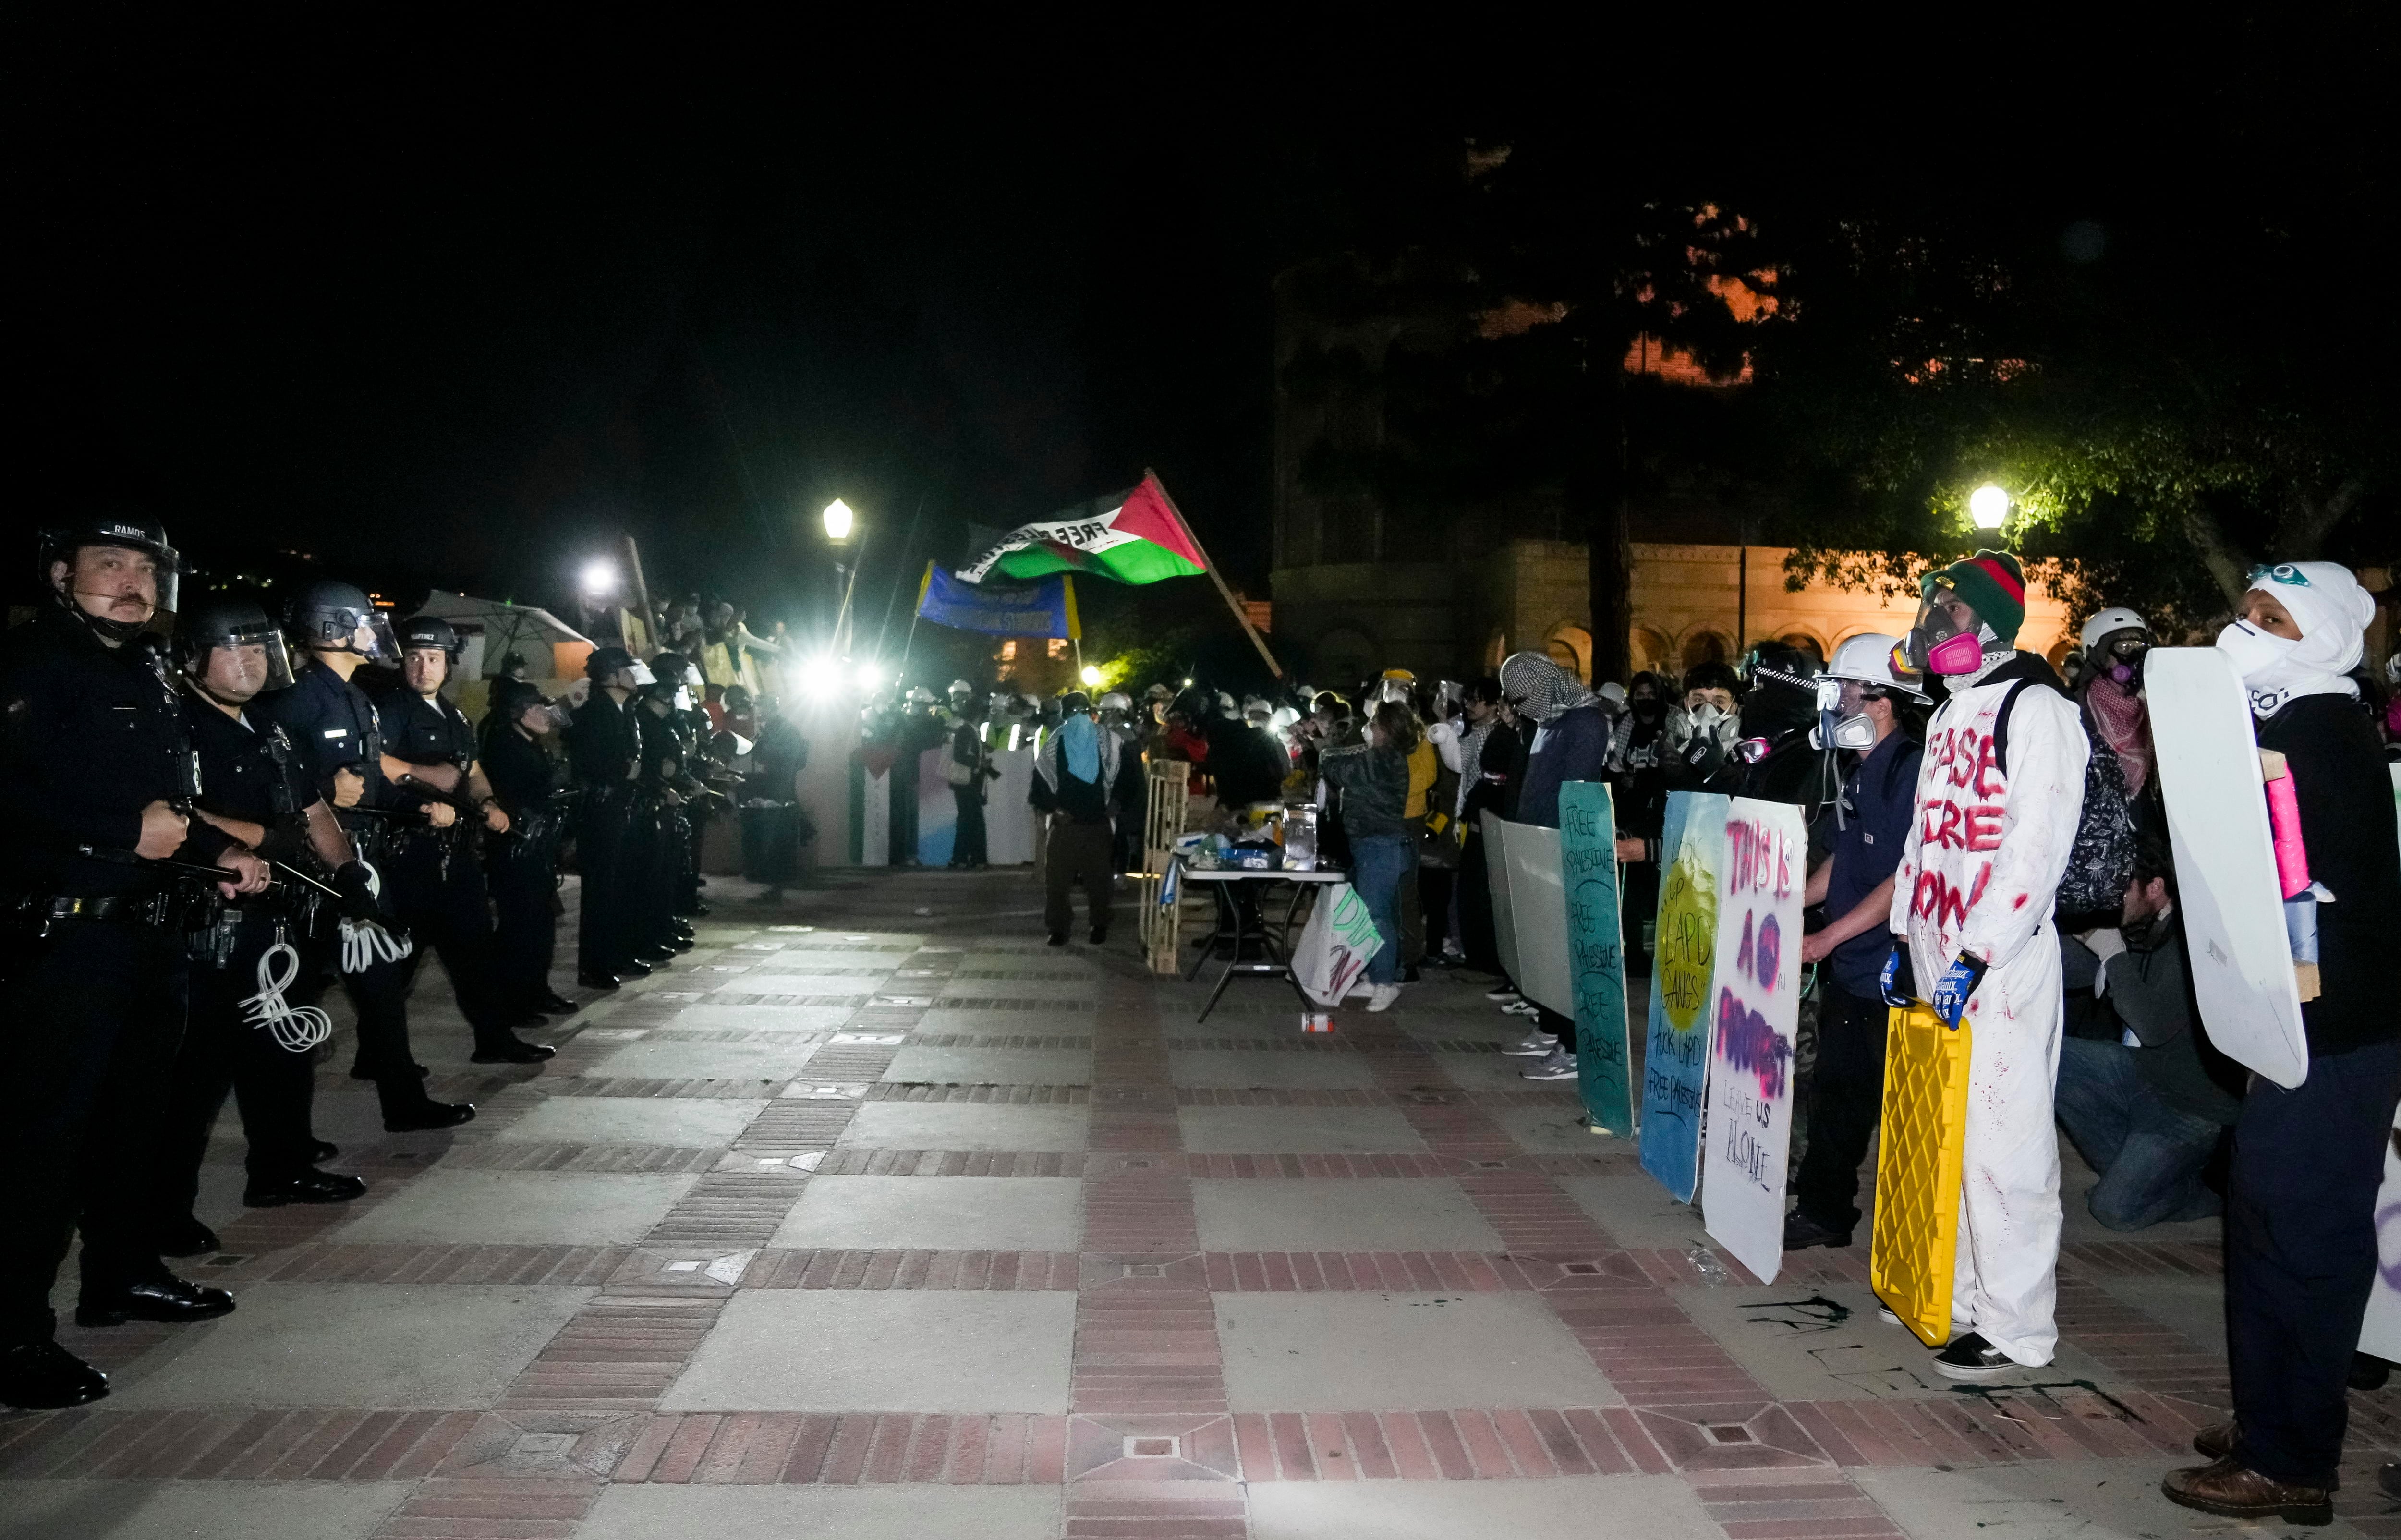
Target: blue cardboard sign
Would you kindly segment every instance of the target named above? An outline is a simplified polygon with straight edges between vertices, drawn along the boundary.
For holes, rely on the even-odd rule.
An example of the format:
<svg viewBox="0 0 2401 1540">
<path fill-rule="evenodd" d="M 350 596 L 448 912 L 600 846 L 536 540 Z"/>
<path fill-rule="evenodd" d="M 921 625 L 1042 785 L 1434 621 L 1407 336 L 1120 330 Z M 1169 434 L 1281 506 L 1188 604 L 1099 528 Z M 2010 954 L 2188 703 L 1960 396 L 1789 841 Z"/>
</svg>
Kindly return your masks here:
<svg viewBox="0 0 2401 1540">
<path fill-rule="evenodd" d="M 1631 1137 L 1634 1132 L 1628 1018 L 1623 956 L 1623 934 L 1612 797 L 1606 783 L 1569 780 L 1560 791 L 1561 867 L 1568 916 L 1568 943 L 1578 1043 L 1579 1089 L 1588 1120 L 1619 1137 Z"/>
</svg>

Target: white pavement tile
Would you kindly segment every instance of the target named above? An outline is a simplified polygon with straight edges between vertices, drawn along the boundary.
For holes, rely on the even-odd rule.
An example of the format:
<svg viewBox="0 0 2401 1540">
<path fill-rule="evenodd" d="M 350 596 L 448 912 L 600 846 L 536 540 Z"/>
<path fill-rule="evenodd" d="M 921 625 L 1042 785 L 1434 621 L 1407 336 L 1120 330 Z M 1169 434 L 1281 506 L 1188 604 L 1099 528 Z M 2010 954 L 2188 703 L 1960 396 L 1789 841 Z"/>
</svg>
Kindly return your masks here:
<svg viewBox="0 0 2401 1540">
<path fill-rule="evenodd" d="M 1200 1179 L 1192 1182 L 1201 1248 L 1207 1251 L 1502 1251 L 1502 1240 L 1454 1181 L 1429 1179 Z"/>
<path fill-rule="evenodd" d="M 770 1243 L 776 1247 L 806 1248 L 1076 1251 L 1079 1248 L 1082 1181 L 1070 1177 L 819 1176 L 813 1177 Z"/>
<path fill-rule="evenodd" d="M 111 1408 L 232 1407 L 475 1408 L 488 1406 L 596 1289 L 563 1286 L 262 1283 L 240 1287 L 235 1313 L 202 1326 L 181 1328 L 197 1338 L 185 1351 L 111 1395 Z"/>
<path fill-rule="evenodd" d="M 721 1148 L 731 1144 L 767 1104 L 766 1099 L 735 1099 L 553 1096 L 498 1134 L 499 1141 L 650 1145 L 692 1148 Z"/>
<path fill-rule="evenodd" d="M 1452 1540 L 1475 1535 L 1496 1540 L 1717 1540 L 1722 1532 L 1706 1515 L 1690 1487 L 1675 1477 L 1626 1475 L 1494 1481 L 1254 1482 L 1248 1488 L 1252 1540 Z"/>
<path fill-rule="evenodd" d="M 2302 1533 L 2337 1537 L 2359 1533 L 2347 1523 L 2303 1532 L 2278 1524 L 2256 1527 L 2201 1515 L 2168 1503 L 2158 1486 L 2168 1470 L 2202 1463 L 2189 1455 L 2146 1459 L 2032 1462 L 1958 1470 L 1922 1468 L 1858 1468 L 1845 1474 L 1914 1540 L 1955 1540 L 1962 1536 L 2004 1537 L 2008 1540 L 2094 1540 L 2113 1536 L 2161 1536 L 2206 1533 L 2230 1536 Z"/>
<path fill-rule="evenodd" d="M 786 1042 L 773 1040 L 739 1043 L 650 1039 L 631 1043 L 600 1060 L 588 1072 L 591 1076 L 664 1079 L 732 1079 L 781 1082 L 800 1074 L 818 1045 L 815 1040 Z"/>
<path fill-rule="evenodd" d="M 1195 1153 L 1287 1153 L 1422 1152 L 1426 1148 L 1402 1113 L 1392 1107 L 1322 1107 L 1269 1106 L 1183 1107 L 1178 1112 L 1185 1150 Z"/>
<path fill-rule="evenodd" d="M 1214 1296 L 1229 1408 L 1238 1410 L 1430 1409 L 1477 1407 L 1594 1407 L 1621 1405 L 1622 1399 L 1543 1299 L 1525 1294 L 1358 1293 L 1225 1293 Z"/>
<path fill-rule="evenodd" d="M 0 1487 L 0 1540 L 213 1540 L 220 1536 L 254 1540 L 364 1540 L 413 1488 L 414 1482 L 254 1482 L 249 1481 L 20 1480 Z"/>
<path fill-rule="evenodd" d="M 638 1240 L 700 1179 L 694 1175 L 616 1174 L 538 1171 L 434 1170 L 412 1180 L 391 1198 L 331 1235 L 337 1242 L 428 1242 L 496 1244 L 627 1244 Z"/>
<path fill-rule="evenodd" d="M 910 1540 L 937 1536 L 973 1536 L 977 1540 L 1054 1540 L 1063 1532 L 1063 1504 L 1060 1489 L 996 1486 L 886 1485 L 858 1488 L 672 1485 L 626 1485 L 609 1487 L 576 1532 L 579 1540 Z"/>
<path fill-rule="evenodd" d="M 939 1102 L 872 1102 L 862 1105 L 837 1142 L 843 1146 L 881 1148 L 1065 1152 L 1086 1148 L 1090 1112 L 1085 1106 Z"/>
<path fill-rule="evenodd" d="M 1063 1413 L 1069 1409 L 1069 1373 L 1076 1297 L 1072 1292 L 752 1290 L 734 1294 L 691 1364 L 660 1402 L 663 1409 L 852 1410 Z"/>
</svg>

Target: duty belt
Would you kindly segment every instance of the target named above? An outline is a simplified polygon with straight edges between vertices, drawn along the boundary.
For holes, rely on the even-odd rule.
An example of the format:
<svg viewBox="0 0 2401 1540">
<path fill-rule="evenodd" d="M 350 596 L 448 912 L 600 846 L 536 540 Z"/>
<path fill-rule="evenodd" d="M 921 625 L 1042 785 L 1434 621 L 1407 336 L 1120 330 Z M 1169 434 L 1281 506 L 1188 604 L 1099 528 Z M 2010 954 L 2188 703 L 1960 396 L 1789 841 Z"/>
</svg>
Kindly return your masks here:
<svg viewBox="0 0 2401 1540">
<path fill-rule="evenodd" d="M 24 896 L 16 902 L 15 912 L 20 920 L 35 924 L 45 935 L 52 923 L 68 919 L 130 922 L 156 926 L 167 925 L 176 919 L 186 899 L 173 890 L 135 894 Z"/>
</svg>

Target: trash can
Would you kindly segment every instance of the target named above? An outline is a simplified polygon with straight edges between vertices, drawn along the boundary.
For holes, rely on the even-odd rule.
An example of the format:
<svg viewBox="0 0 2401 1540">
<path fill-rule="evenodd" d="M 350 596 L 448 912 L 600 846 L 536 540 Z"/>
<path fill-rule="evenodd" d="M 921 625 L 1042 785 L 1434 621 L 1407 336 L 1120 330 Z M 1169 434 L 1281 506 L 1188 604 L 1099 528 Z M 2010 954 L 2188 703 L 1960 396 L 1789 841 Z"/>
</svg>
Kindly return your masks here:
<svg viewBox="0 0 2401 1540">
<path fill-rule="evenodd" d="M 742 841 L 742 871 L 745 878 L 770 887 L 781 887 L 798 876 L 801 811 L 795 803 L 757 801 L 744 804 L 740 811 Z"/>
</svg>

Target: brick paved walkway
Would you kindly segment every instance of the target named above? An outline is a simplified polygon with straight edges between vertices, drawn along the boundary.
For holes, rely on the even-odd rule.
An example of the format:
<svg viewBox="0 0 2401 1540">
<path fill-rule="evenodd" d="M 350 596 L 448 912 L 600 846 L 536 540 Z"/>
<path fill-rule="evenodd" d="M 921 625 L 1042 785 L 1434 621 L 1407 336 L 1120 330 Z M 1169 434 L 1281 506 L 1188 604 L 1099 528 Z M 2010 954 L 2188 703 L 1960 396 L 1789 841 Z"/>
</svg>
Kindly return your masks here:
<svg viewBox="0 0 2401 1540">
<path fill-rule="evenodd" d="M 1298 1537 L 2187 1535 L 2233 1530 L 2164 1504 L 2154 1485 L 2225 1403 L 2215 1233 L 2196 1225 L 2113 1239 L 2082 1219 L 2073 1162 L 2059 1364 L 2020 1384 L 1964 1391 L 1932 1376 L 1912 1338 L 1875 1320 L 1859 1246 L 1802 1254 L 1768 1286 L 1707 1250 L 1696 1219 L 1578 1121 L 1571 1088 L 1529 1085 L 1495 1049 L 1518 1034 L 1464 982 L 1430 981 L 1384 1018 L 1345 1011 L 1332 1038 L 1302 1038 L 1289 995 L 1246 983 L 1199 1026 L 1200 988 L 1148 979 L 1131 949 L 1042 946 L 1025 874 L 901 873 L 844 880 L 762 910 L 720 878 L 690 962 L 583 1011 L 542 1072 L 485 1073 L 436 977 L 418 989 L 419 1044 L 440 1095 L 474 1099 L 483 1115 L 454 1135 L 382 1135 L 366 1089 L 327 1071 L 319 1122 L 372 1191 L 349 1209 L 240 1211 L 236 1124 L 213 1147 L 205 1210 L 228 1249 L 191 1270 L 239 1293 L 239 1312 L 206 1327 L 69 1333 L 118 1385 L 96 1409 L 0 1419 L 0 1536 L 477 1537 L 879 1536 Z M 2372 1478 L 2401 1409 L 2399 1390 L 2359 1396 L 2339 1533 L 2401 1534 Z"/>
</svg>

